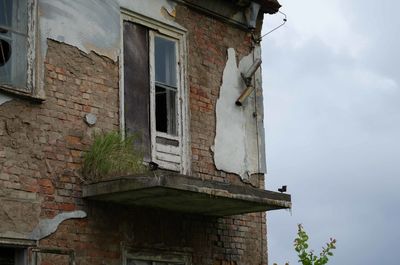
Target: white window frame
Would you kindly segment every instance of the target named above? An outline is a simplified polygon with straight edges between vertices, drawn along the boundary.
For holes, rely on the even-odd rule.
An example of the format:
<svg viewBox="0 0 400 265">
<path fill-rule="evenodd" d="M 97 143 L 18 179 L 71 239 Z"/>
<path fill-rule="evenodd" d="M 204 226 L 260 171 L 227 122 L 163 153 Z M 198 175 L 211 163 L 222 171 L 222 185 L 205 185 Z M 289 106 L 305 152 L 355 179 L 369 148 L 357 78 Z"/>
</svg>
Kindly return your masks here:
<svg viewBox="0 0 400 265">
<path fill-rule="evenodd" d="M 26 83 L 24 87 L 18 87 L 6 84 L 0 84 L 0 91 L 4 91 L 18 95 L 31 97 L 34 98 L 36 97 L 36 92 L 35 90 L 37 69 L 36 60 L 37 32 L 37 15 L 38 9 L 37 4 L 37 0 L 27 0 L 27 48 L 26 57 L 23 61 L 27 63 Z M 18 67 L 16 64 L 17 59 L 15 56 L 10 59 L 14 61 L 12 65 L 13 71 Z M 44 100 L 40 97 L 37 97 L 38 100 Z"/>
<path fill-rule="evenodd" d="M 179 100 L 181 92 L 182 87 L 180 87 L 181 83 L 178 78 L 181 76 L 180 69 L 179 65 L 180 65 L 179 40 L 170 37 L 159 33 L 155 31 L 149 31 L 149 41 L 150 51 L 149 51 L 151 90 L 154 93 L 151 99 L 153 102 L 154 107 L 154 111 L 156 107 L 156 101 L 155 103 L 156 95 L 156 88 L 157 84 L 155 76 L 156 75 L 155 58 L 156 51 L 155 50 L 155 39 L 156 37 L 164 39 L 175 43 L 175 60 L 177 64 L 175 69 L 176 75 L 175 77 L 177 81 L 176 87 L 175 108 L 176 108 L 175 125 L 176 134 L 175 135 L 158 131 L 156 129 L 156 136 L 161 137 L 172 140 L 176 140 L 179 141 L 179 137 L 180 133 L 178 129 L 180 125 L 180 117 L 181 115 L 179 105 Z M 152 120 L 156 121 L 156 117 L 153 117 Z M 166 125 L 169 127 L 169 124 Z"/>
<path fill-rule="evenodd" d="M 176 171 L 180 171 L 180 146 L 182 145 L 181 130 L 180 132 L 181 122 L 181 108 L 179 102 L 182 97 L 182 87 L 179 78 L 182 74 L 179 68 L 181 57 L 179 50 L 179 39 L 175 39 L 163 34 L 150 30 L 149 33 L 150 77 L 150 95 L 151 139 L 152 147 L 151 149 L 153 161 L 160 165 L 163 168 Z M 161 132 L 156 130 L 156 92 L 155 69 L 155 36 L 174 41 L 176 45 L 176 49 L 175 53 L 178 66 L 176 70 L 177 78 L 177 83 L 176 100 L 175 104 L 176 108 L 176 135 L 172 135 L 167 133 Z M 179 146 L 177 147 L 170 145 L 169 146 L 158 143 L 155 139 L 159 137 L 165 139 L 179 142 Z"/>
<path fill-rule="evenodd" d="M 189 96 L 187 83 L 187 50 L 186 43 L 187 35 L 186 30 L 162 23 L 162 22 L 149 18 L 129 10 L 121 9 L 121 39 L 120 74 L 120 123 L 121 131 L 125 133 L 124 92 L 124 79 L 123 40 L 123 21 L 129 21 L 149 28 L 149 57 L 150 79 L 150 123 L 151 145 L 151 155 L 152 161 L 158 164 L 160 168 L 179 172 L 183 174 L 191 174 L 189 151 L 190 142 L 188 125 L 189 123 Z M 177 70 L 177 83 L 176 109 L 177 107 L 176 135 L 172 135 L 165 133 L 156 131 L 155 102 L 155 78 L 154 55 L 154 36 L 159 36 L 176 42 Z M 156 137 L 159 137 L 179 142 L 179 147 L 175 147 L 171 145 L 164 145 L 156 142 Z"/>
</svg>

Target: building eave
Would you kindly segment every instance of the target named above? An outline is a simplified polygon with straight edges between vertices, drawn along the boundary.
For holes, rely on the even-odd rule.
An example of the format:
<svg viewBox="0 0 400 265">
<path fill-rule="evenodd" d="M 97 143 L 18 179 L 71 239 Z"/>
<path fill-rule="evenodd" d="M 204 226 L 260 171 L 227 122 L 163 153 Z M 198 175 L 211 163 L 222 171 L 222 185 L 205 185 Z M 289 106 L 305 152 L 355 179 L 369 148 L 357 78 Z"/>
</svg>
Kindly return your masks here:
<svg viewBox="0 0 400 265">
<path fill-rule="evenodd" d="M 256 0 L 255 2 L 259 3 L 261 5 L 261 9 L 260 9 L 263 13 L 272 14 L 277 13 L 279 10 L 281 6 L 279 2 L 276 0 Z"/>
</svg>

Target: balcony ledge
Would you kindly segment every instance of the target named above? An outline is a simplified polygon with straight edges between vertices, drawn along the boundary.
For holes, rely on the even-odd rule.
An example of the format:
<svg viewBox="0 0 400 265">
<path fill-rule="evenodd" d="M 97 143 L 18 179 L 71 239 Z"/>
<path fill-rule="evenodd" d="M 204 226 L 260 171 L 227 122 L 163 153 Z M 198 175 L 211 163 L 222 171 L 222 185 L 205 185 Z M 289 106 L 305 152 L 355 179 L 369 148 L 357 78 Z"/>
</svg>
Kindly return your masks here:
<svg viewBox="0 0 400 265">
<path fill-rule="evenodd" d="M 116 203 L 146 207 L 157 208 L 168 210 L 195 214 L 215 216 L 224 216 L 291 208 L 291 196 L 287 194 L 264 190 L 255 188 L 248 185 L 244 186 L 201 179 L 174 173 L 165 173 L 152 175 L 130 176 L 88 184 L 83 187 L 83 197 L 90 200 L 104 201 Z"/>
</svg>

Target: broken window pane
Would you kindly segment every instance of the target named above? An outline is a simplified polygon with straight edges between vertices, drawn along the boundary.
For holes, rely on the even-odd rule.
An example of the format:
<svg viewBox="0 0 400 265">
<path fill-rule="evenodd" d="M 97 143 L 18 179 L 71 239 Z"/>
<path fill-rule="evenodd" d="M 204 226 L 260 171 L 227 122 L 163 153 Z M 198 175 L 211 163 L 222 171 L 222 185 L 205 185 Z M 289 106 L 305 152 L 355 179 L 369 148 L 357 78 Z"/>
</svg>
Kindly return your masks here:
<svg viewBox="0 0 400 265">
<path fill-rule="evenodd" d="M 176 107 L 176 98 L 177 92 L 175 89 L 164 86 L 157 84 L 156 87 L 156 131 L 167 133 L 173 135 L 177 135 L 176 125 L 177 121 L 176 118 L 177 114 Z"/>
<path fill-rule="evenodd" d="M 7 42 L 6 40 L 0 39 L 0 66 L 4 66 L 9 60 L 11 56 L 11 44 L 10 46 L 11 41 Z"/>
<path fill-rule="evenodd" d="M 27 68 L 27 48 L 28 44 L 27 39 L 28 36 L 27 31 L 27 0 L 0 0 L 0 84 L 21 88 L 26 88 Z"/>
<path fill-rule="evenodd" d="M 9 30 L 12 26 L 12 10 L 13 6 L 12 4 L 12 0 L 1 0 L 0 9 L 0 67 L 0 80 L 7 79 L 11 78 L 10 72 L 11 74 L 11 67 L 10 69 L 11 64 L 7 63 L 10 60 L 12 48 L 11 49 L 12 44 L 11 31 Z"/>
</svg>

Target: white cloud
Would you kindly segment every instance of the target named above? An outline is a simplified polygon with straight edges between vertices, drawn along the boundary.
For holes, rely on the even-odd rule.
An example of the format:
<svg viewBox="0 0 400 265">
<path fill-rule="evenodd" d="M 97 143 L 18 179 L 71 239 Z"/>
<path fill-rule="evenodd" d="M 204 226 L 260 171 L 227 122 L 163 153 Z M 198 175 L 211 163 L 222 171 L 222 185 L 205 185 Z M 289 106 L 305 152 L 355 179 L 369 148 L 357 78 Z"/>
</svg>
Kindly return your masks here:
<svg viewBox="0 0 400 265">
<path fill-rule="evenodd" d="M 307 44 L 310 39 L 319 39 L 336 53 L 342 53 L 347 54 L 353 57 L 358 57 L 369 45 L 368 37 L 354 30 L 352 23 L 353 18 L 349 16 L 349 12 L 345 12 L 346 4 L 339 0 L 326 1 L 316 0 L 310 0 L 306 1 L 294 1 L 286 5 L 281 9 L 288 15 L 288 23 L 285 25 L 286 29 L 281 29 L 277 32 L 272 33 L 274 36 L 273 41 L 282 48 L 282 43 L 293 48 L 300 48 Z M 268 17 L 264 26 L 265 32 L 270 29 L 279 24 L 281 17 L 279 13 L 272 17 Z"/>
<path fill-rule="evenodd" d="M 354 80 L 357 80 L 360 86 L 369 91 L 368 92 L 373 95 L 376 93 L 392 94 L 398 90 L 399 86 L 397 82 L 393 79 L 389 77 L 383 76 L 380 74 L 372 71 L 368 69 L 353 69 L 352 73 Z"/>
<path fill-rule="evenodd" d="M 293 216 L 282 212 L 269 213 L 269 249 L 270 261 L 284 264 L 285 260 L 295 264 L 297 260 L 292 245 L 297 223 L 305 223 L 317 251 L 330 235 L 338 237 L 338 248 L 331 264 L 373 265 L 377 264 L 398 265 L 395 255 L 387 255 L 396 251 L 399 232 L 397 227 L 400 217 L 395 210 L 400 200 L 397 189 L 400 185 L 398 161 L 400 154 L 400 92 L 398 70 L 400 66 L 398 47 L 400 39 L 395 33 L 400 23 L 400 16 L 393 15 L 389 24 L 382 12 L 382 6 L 389 11 L 399 4 L 392 0 L 385 0 L 377 6 L 378 2 L 355 0 L 348 1 L 342 0 L 320 1 L 312 0 L 282 2 L 284 10 L 288 15 L 288 25 L 263 39 L 263 81 L 265 90 L 268 164 L 267 189 L 274 189 L 286 183 L 294 203 Z M 278 20 L 274 24 L 272 17 L 264 22 L 265 32 L 270 25 L 278 25 L 281 18 L 277 15 Z"/>
</svg>

